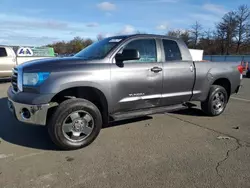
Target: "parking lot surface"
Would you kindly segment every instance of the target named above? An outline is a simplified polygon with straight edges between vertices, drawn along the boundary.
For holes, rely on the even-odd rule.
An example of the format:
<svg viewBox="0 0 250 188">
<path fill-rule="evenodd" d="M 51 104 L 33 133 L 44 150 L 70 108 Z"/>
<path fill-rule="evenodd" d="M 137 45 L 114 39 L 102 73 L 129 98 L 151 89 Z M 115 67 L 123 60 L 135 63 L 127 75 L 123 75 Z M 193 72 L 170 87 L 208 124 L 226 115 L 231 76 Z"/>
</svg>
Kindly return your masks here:
<svg viewBox="0 0 250 188">
<path fill-rule="evenodd" d="M 9 83 L 0 83 L 0 90 L 0 188 L 54 187 L 67 188 L 71 187 L 75 188 L 94 187 L 106 188 L 115 187 L 124 188 L 131 187 L 140 188 L 138 187 L 191 188 L 198 187 L 202 188 L 211 187 L 246 188 L 250 186 L 250 80 L 245 78 L 240 93 L 232 97 L 225 112 L 220 117 L 207 117 L 197 108 L 170 113 L 162 114 L 113 123 L 103 129 L 97 139 L 88 147 L 74 151 L 58 151 L 48 137 L 47 130 L 43 127 L 27 125 L 17 122 L 8 111 L 6 93 Z"/>
</svg>

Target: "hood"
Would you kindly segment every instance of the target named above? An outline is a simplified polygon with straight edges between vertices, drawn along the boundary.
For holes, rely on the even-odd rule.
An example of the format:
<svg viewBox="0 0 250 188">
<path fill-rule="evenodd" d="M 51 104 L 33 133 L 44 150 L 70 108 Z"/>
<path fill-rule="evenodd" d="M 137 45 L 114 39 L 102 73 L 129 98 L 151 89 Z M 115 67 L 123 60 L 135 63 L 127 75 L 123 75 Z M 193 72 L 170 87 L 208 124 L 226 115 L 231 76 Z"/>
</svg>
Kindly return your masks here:
<svg viewBox="0 0 250 188">
<path fill-rule="evenodd" d="M 24 70 L 25 71 L 31 72 L 34 71 L 49 71 L 59 69 L 68 66 L 72 66 L 85 63 L 86 62 L 87 64 L 87 61 L 78 57 L 68 57 L 60 58 L 54 57 L 56 58 L 47 58 L 34 60 L 28 61 L 24 63 L 17 66 L 17 68 L 20 68 Z"/>
</svg>

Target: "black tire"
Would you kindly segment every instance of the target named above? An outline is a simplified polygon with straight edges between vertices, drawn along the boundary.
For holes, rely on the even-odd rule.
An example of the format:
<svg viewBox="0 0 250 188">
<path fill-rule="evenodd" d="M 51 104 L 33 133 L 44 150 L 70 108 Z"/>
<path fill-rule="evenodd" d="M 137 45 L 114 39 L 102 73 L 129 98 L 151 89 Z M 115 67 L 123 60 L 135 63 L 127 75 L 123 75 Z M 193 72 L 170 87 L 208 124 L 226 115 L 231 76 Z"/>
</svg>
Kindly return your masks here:
<svg viewBox="0 0 250 188">
<path fill-rule="evenodd" d="M 249 78 L 250 78 L 250 71 L 249 69 L 246 73 L 246 77 Z"/>
<path fill-rule="evenodd" d="M 209 94 L 207 98 L 204 102 L 201 102 L 201 108 L 203 111 L 205 113 L 210 116 L 218 116 L 223 113 L 225 109 L 228 102 L 228 96 L 227 92 L 224 87 L 217 85 L 212 85 L 210 89 Z M 224 99 L 224 103 L 220 109 L 221 110 L 216 110 L 213 103 L 214 99 L 217 95 L 215 94 L 220 94 L 218 93 L 222 94 L 225 100 Z"/>
<path fill-rule="evenodd" d="M 73 150 L 82 148 L 87 146 L 93 142 L 95 140 L 99 133 L 102 127 L 102 118 L 101 114 L 99 110 L 94 104 L 87 100 L 83 99 L 70 99 L 61 103 L 55 111 L 48 123 L 48 131 L 50 136 L 52 140 L 60 149 L 67 150 Z M 92 117 L 94 121 L 93 129 L 89 136 L 85 139 L 80 141 L 76 141 L 74 142 L 68 139 L 65 135 L 62 128 L 64 120 L 72 113 L 77 111 L 82 110 L 83 110 L 89 113 Z"/>
</svg>

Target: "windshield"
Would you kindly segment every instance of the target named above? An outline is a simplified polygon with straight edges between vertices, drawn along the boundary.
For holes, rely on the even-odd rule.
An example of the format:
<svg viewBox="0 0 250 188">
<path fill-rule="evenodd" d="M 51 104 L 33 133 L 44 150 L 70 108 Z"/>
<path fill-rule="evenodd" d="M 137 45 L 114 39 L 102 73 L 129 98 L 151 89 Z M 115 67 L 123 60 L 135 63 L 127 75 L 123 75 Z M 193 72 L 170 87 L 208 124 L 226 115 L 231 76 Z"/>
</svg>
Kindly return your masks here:
<svg viewBox="0 0 250 188">
<path fill-rule="evenodd" d="M 100 41 L 96 42 L 85 48 L 76 54 L 75 53 L 75 57 L 80 57 L 86 59 L 99 59 L 103 58 L 115 47 L 123 41 L 126 37 L 124 36 L 115 36 L 117 37 L 112 37 L 106 38 Z"/>
</svg>

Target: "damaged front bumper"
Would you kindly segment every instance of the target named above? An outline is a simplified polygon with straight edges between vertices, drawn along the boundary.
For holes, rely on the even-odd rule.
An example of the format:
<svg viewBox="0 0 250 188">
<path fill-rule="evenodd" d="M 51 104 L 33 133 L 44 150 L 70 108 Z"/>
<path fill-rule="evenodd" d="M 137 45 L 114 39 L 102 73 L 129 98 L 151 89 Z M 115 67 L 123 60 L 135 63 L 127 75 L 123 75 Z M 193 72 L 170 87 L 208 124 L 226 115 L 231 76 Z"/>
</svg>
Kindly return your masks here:
<svg viewBox="0 0 250 188">
<path fill-rule="evenodd" d="M 45 126 L 46 124 L 47 114 L 49 109 L 58 105 L 57 103 L 53 103 L 36 105 L 31 105 L 19 103 L 15 102 L 9 98 L 8 99 L 8 104 L 9 110 L 13 113 L 15 117 L 18 121 L 30 124 L 39 125 L 41 125 Z"/>
</svg>

